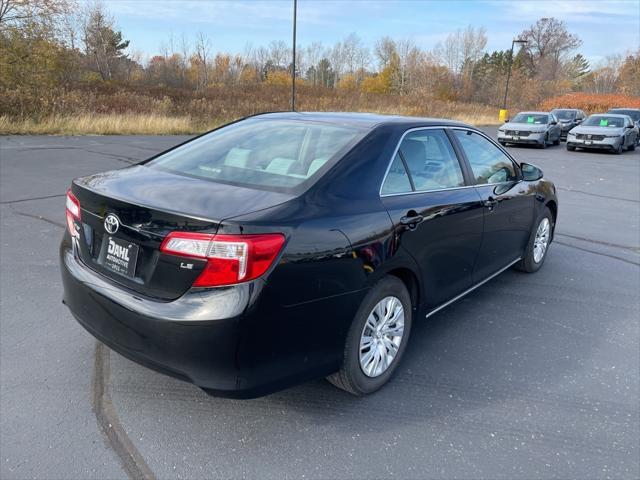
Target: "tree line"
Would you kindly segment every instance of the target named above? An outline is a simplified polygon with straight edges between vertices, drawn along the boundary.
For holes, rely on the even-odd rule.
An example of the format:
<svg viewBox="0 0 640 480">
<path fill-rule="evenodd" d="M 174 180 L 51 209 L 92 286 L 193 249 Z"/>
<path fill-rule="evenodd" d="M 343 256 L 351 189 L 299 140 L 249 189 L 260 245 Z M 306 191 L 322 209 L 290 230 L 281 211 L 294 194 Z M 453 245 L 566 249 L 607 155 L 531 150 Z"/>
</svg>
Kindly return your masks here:
<svg viewBox="0 0 640 480">
<path fill-rule="evenodd" d="M 536 105 L 549 96 L 571 92 L 612 93 L 640 96 L 640 50 L 609 57 L 601 64 L 592 66 L 579 51 L 582 41 L 568 30 L 563 21 L 553 18 L 541 18 L 517 36 L 527 44 L 516 50 L 512 59 L 510 50 L 488 52 L 486 30 L 472 26 L 453 32 L 431 50 L 422 49 L 413 40 L 381 37 L 371 46 L 367 45 L 353 32 L 331 46 L 317 42 L 296 47 L 296 77 L 301 84 L 316 88 L 356 90 L 360 92 L 399 95 L 417 94 L 443 100 L 499 105 L 509 64 L 513 64 L 514 87 L 510 101 L 522 105 Z M 212 88 L 251 85 L 287 85 L 291 80 L 291 47 L 286 41 L 278 40 L 259 46 L 246 45 L 241 53 L 234 54 L 214 51 L 214 39 L 201 32 L 192 37 L 168 37 L 156 54 L 145 60 L 119 29 L 102 3 L 83 4 L 83 9 L 71 0 L 0 0 L 0 91 L 13 93 L 13 98 L 31 99 L 57 89 L 72 89 L 78 86 L 129 85 L 177 89 L 200 94 Z"/>
</svg>

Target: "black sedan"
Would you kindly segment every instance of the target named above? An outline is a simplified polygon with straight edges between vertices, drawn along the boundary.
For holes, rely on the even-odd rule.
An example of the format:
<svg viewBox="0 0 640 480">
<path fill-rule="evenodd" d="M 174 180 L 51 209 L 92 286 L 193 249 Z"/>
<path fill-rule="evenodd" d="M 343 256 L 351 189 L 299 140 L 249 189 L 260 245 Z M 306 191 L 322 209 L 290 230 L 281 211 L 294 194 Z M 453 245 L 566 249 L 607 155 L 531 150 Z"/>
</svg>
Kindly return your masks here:
<svg viewBox="0 0 640 480">
<path fill-rule="evenodd" d="M 568 109 L 565 108 L 561 109 L 555 109 L 550 112 L 558 119 L 561 129 L 561 139 L 566 139 L 569 131 L 573 128 L 581 124 L 586 117 L 585 113 L 579 109 Z"/>
<path fill-rule="evenodd" d="M 177 146 L 135 166 L 75 179 L 66 197 L 67 229 L 60 248 L 64 301 L 81 325 L 112 349 L 148 367 L 191 382 L 212 394 L 241 397 L 262 395 L 310 379 L 327 377 L 333 384 L 357 395 L 371 393 L 386 383 L 397 368 L 408 344 L 413 320 L 432 315 L 511 266 L 533 273 L 543 265 L 554 231 L 558 208 L 555 188 L 535 166 L 518 163 L 480 130 L 454 121 L 359 114 L 281 113 L 258 115 L 225 126 Z"/>
</svg>

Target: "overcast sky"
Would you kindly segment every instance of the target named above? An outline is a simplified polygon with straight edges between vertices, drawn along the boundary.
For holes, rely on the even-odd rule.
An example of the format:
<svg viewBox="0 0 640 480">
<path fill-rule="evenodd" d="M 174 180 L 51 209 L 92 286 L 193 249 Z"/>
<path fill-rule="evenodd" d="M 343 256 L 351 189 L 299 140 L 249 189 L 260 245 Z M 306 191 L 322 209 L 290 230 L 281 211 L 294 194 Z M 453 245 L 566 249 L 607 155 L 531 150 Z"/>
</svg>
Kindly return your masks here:
<svg viewBox="0 0 640 480">
<path fill-rule="evenodd" d="M 511 39 L 541 17 L 552 16 L 564 20 L 570 32 L 578 35 L 584 41 L 580 51 L 593 65 L 609 54 L 632 52 L 640 47 L 640 0 L 489 0 L 298 0 L 298 44 L 304 46 L 314 41 L 330 45 L 354 32 L 370 47 L 380 36 L 387 35 L 397 39 L 411 38 L 423 49 L 431 49 L 449 33 L 469 25 L 486 28 L 489 51 L 510 48 Z M 254 46 L 266 45 L 272 40 L 291 42 L 292 0 L 105 0 L 106 7 L 113 15 L 125 38 L 131 40 L 131 49 L 139 51 L 146 57 L 160 52 L 160 47 L 172 35 L 177 39 L 184 34 L 191 39 L 198 32 L 203 32 L 211 39 L 214 51 L 241 53 L 249 42 Z"/>
</svg>

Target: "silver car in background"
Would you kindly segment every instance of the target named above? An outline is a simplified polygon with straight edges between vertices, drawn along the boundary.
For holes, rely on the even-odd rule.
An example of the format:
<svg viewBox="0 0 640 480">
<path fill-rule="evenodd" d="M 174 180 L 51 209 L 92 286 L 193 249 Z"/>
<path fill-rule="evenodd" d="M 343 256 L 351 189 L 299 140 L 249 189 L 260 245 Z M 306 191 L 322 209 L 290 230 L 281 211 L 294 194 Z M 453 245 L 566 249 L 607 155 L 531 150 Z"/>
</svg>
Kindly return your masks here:
<svg viewBox="0 0 640 480">
<path fill-rule="evenodd" d="M 578 126 L 572 129 L 569 133 L 567 139 L 567 150 L 573 151 L 577 148 L 606 150 L 620 154 L 626 149 L 635 150 L 639 132 L 638 128 L 633 121 L 628 115 L 613 114 L 597 114 L 590 116 Z"/>
<path fill-rule="evenodd" d="M 558 108 L 551 111 L 551 113 L 555 115 L 558 120 L 561 127 L 561 138 L 566 139 L 568 132 L 573 128 L 581 123 L 586 117 L 585 112 L 579 109 L 562 108 Z"/>
<path fill-rule="evenodd" d="M 559 145 L 561 136 L 561 127 L 555 115 L 548 112 L 520 112 L 512 119 L 499 128 L 497 138 L 500 144 L 504 145 L 511 144 L 526 144 L 533 145 L 543 148 L 550 144 Z"/>
<path fill-rule="evenodd" d="M 626 115 L 630 116 L 637 127 L 640 129 L 640 109 L 634 108 L 614 108 L 607 111 L 606 113 L 610 114 L 610 113 Z M 637 141 L 635 145 L 640 145 L 640 134 Z"/>
</svg>

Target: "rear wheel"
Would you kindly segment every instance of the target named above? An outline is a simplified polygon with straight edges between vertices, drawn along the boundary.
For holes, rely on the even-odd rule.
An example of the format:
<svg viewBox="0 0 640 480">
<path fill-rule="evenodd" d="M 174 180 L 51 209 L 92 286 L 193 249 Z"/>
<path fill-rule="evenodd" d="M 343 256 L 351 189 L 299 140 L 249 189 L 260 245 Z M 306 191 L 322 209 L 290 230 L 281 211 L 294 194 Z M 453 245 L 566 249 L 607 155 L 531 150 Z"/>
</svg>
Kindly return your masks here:
<svg viewBox="0 0 640 480">
<path fill-rule="evenodd" d="M 560 145 L 561 139 L 559 135 L 558 137 L 553 143 L 553 145 Z"/>
<path fill-rule="evenodd" d="M 576 149 L 576 147 L 574 146 L 567 145 L 567 147 L 566 147 L 568 151 L 575 151 Z"/>
<path fill-rule="evenodd" d="M 412 307 L 409 294 L 403 282 L 397 278 L 389 276 L 384 278 L 371 289 L 363 301 L 354 319 L 347 335 L 343 357 L 343 364 L 340 370 L 326 379 L 335 386 L 358 396 L 369 394 L 377 390 L 388 382 L 400 362 L 406 348 L 411 328 L 412 318 Z"/>
<path fill-rule="evenodd" d="M 552 236 L 554 227 L 553 222 L 553 216 L 547 206 L 539 217 L 532 232 L 523 257 L 515 266 L 515 269 L 529 273 L 533 273 L 540 269 L 544 262 Z"/>
</svg>

